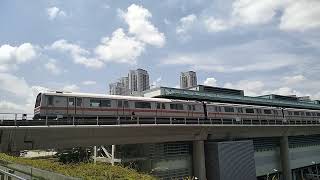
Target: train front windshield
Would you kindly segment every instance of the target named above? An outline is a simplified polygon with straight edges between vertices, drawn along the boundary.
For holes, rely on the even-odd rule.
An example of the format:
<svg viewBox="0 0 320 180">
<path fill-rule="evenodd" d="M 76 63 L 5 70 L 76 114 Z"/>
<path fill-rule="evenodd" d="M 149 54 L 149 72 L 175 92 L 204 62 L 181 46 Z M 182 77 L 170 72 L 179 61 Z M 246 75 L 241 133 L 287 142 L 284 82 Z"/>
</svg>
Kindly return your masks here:
<svg viewBox="0 0 320 180">
<path fill-rule="evenodd" d="M 40 92 L 37 96 L 35 106 L 35 108 L 40 106 L 41 100 L 41 94 Z"/>
</svg>

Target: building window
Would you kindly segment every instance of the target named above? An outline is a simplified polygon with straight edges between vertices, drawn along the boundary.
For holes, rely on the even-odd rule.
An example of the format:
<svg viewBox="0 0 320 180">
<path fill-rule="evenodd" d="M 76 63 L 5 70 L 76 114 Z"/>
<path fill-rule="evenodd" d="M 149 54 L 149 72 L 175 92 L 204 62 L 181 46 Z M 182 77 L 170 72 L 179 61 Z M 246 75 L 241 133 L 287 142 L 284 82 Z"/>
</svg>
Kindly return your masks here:
<svg viewBox="0 0 320 180">
<path fill-rule="evenodd" d="M 254 113 L 254 109 L 246 109 L 246 113 L 250 113 L 253 114 Z"/>
<path fill-rule="evenodd" d="M 151 109 L 151 103 L 149 102 L 135 102 L 135 106 L 136 108 L 140 108 Z"/>
<path fill-rule="evenodd" d="M 100 106 L 103 107 L 111 107 L 111 101 L 109 100 L 101 100 L 100 102 Z M 97 101 L 98 101 L 98 100 L 97 99 Z"/>
<path fill-rule="evenodd" d="M 234 108 L 232 107 L 224 107 L 225 112 L 234 112 Z"/>
<path fill-rule="evenodd" d="M 54 97 L 52 96 L 48 96 L 48 105 L 53 105 L 53 103 Z"/>
</svg>

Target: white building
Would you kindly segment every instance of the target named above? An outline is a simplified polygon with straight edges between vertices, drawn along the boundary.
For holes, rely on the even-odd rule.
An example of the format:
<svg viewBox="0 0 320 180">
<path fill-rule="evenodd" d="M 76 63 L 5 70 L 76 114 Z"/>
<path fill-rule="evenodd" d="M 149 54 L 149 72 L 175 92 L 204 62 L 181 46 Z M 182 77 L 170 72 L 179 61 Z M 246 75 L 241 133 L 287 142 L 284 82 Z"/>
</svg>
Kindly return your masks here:
<svg viewBox="0 0 320 180">
<path fill-rule="evenodd" d="M 127 77 L 123 77 L 119 79 L 118 82 L 112 83 L 109 84 L 109 94 L 112 95 L 128 95 L 130 94 L 129 87 L 129 78 Z"/>
<path fill-rule="evenodd" d="M 149 75 L 147 71 L 143 69 L 139 69 L 135 70 L 130 70 L 128 76 L 129 80 L 129 90 L 131 95 L 135 95 L 140 94 L 144 91 L 150 89 L 149 80 Z"/>
<path fill-rule="evenodd" d="M 186 72 L 181 72 L 180 79 L 180 88 L 184 89 L 187 88 L 193 87 L 197 85 L 197 81 L 196 72 L 192 71 L 188 71 Z"/>
</svg>

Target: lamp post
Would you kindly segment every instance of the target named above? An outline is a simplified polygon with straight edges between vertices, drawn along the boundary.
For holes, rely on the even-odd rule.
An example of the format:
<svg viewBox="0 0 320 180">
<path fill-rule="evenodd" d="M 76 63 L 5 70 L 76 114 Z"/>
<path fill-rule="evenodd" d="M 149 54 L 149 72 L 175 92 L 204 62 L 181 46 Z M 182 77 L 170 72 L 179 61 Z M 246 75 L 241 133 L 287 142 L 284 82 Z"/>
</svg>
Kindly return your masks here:
<svg viewBox="0 0 320 180">
<path fill-rule="evenodd" d="M 312 161 L 312 164 L 315 165 L 316 169 L 317 179 L 319 180 L 319 174 L 317 165 L 315 161 Z"/>
</svg>

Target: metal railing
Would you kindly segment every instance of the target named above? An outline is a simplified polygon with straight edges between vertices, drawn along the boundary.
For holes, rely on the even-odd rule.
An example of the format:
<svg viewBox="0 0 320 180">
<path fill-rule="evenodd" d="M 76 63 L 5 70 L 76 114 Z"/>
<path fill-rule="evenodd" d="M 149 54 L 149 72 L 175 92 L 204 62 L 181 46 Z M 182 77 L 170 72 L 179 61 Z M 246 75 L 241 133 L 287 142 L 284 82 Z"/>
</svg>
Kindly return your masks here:
<svg viewBox="0 0 320 180">
<path fill-rule="evenodd" d="M 288 125 L 297 126 L 308 125 L 312 126 L 316 125 L 320 125 L 320 120 L 313 118 L 308 119 L 304 118 L 298 119 L 291 119 L 287 120 L 278 118 L 279 119 L 270 119 L 255 117 L 250 118 L 246 118 L 234 117 L 235 118 L 227 117 L 206 118 L 174 117 L 150 117 L 128 116 L 101 116 L 75 117 L 77 116 L 55 118 L 51 117 L 46 117 L 41 119 L 33 120 L 31 115 L 27 115 L 27 119 L 23 114 L 14 114 L 8 113 L 7 115 L 14 117 L 11 119 L 7 117 L 3 119 L 0 118 L 0 126 L 41 126 L 64 125 L 72 125 L 76 126 L 81 125 L 128 125 L 132 124 L 141 125 L 145 124 L 164 125 L 244 125 L 277 126 Z M 4 116 L 4 113 L 0 114 Z"/>
<path fill-rule="evenodd" d="M 1 179 L 8 179 L 23 180 L 27 180 L 24 178 L 14 174 L 1 169 L 0 170 L 0 175 Z"/>
</svg>

